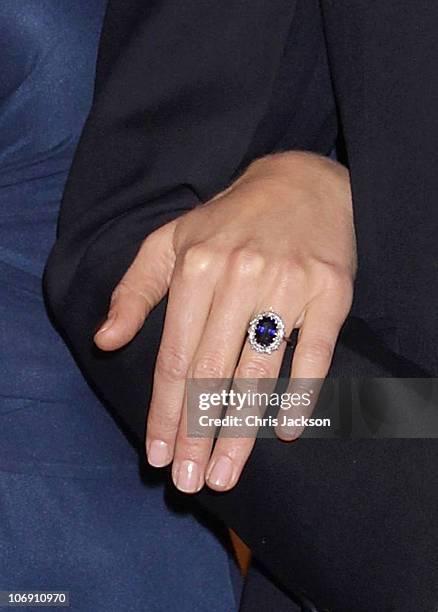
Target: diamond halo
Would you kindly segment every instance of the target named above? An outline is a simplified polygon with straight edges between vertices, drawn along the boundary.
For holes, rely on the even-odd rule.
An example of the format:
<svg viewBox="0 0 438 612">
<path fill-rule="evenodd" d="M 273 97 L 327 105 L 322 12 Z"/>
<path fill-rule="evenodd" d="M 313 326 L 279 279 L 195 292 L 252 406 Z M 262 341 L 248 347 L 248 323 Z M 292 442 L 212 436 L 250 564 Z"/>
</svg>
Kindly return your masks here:
<svg viewBox="0 0 438 612">
<path fill-rule="evenodd" d="M 279 348 L 285 336 L 285 326 L 281 317 L 276 313 L 270 310 L 259 314 L 250 321 L 248 329 L 248 339 L 251 346 L 256 352 L 270 354 Z M 264 320 L 270 321 L 268 332 L 272 338 L 267 344 L 265 337 L 267 335 L 263 325 L 262 324 Z"/>
</svg>

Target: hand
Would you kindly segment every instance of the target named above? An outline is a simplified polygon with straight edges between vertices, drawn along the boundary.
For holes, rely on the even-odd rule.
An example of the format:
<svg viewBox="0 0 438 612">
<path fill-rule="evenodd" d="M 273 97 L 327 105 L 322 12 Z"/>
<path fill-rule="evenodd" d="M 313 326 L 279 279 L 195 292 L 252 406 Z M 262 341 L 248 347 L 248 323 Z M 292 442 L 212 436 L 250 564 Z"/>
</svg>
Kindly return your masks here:
<svg viewBox="0 0 438 612">
<path fill-rule="evenodd" d="M 146 449 L 150 464 L 160 468 L 173 462 L 172 478 L 180 490 L 191 493 L 199 491 L 205 482 L 213 489 L 224 491 L 235 485 L 254 444 L 254 438 L 219 438 L 213 450 L 211 438 L 188 438 L 185 406 L 186 378 L 277 378 L 285 346 L 271 354 L 257 353 L 245 341 L 248 324 L 254 315 L 271 308 L 283 317 L 288 336 L 294 328 L 300 329 L 291 372 L 293 378 L 324 378 L 328 371 L 338 334 L 351 306 L 356 260 L 351 198 L 348 171 L 340 164 L 313 154 L 293 152 L 270 156 L 254 162 L 240 179 L 212 200 L 159 229 L 147 237 L 129 269 L 113 293 L 107 320 L 95 336 L 97 347 L 107 351 L 118 349 L 130 341 L 140 329 L 152 308 L 168 293 L 168 303 L 162 339 L 155 370 L 153 391 L 147 426 Z"/>
</svg>

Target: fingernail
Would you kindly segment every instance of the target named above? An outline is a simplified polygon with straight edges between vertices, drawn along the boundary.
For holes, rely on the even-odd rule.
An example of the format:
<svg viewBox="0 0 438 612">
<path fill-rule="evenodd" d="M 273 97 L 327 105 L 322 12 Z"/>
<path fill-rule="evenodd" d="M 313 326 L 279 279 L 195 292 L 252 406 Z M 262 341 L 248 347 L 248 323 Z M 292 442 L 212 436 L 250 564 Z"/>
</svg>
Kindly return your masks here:
<svg viewBox="0 0 438 612">
<path fill-rule="evenodd" d="M 303 428 L 296 426 L 283 425 L 285 426 L 280 426 L 275 429 L 276 434 L 279 439 L 285 442 L 292 442 L 296 440 L 300 437 L 304 430 Z"/>
<path fill-rule="evenodd" d="M 208 474 L 207 479 L 210 484 L 217 487 L 222 488 L 226 488 L 230 483 L 232 477 L 233 469 L 233 463 L 229 457 L 225 456 L 221 456 L 214 462 L 212 467 Z"/>
<path fill-rule="evenodd" d="M 200 486 L 199 478 L 200 474 L 198 465 L 194 462 L 189 460 L 184 460 L 180 465 L 176 475 L 176 487 L 181 491 L 187 493 L 193 493 L 199 490 Z"/>
<path fill-rule="evenodd" d="M 171 458 L 169 451 L 169 447 L 167 443 L 163 441 L 159 440 L 153 440 L 149 446 L 148 455 L 148 461 L 150 465 L 157 468 L 166 466 L 169 462 Z"/>
<path fill-rule="evenodd" d="M 96 334 L 99 334 L 108 331 L 108 330 L 113 324 L 115 320 L 116 316 L 117 313 L 114 311 L 109 313 L 107 319 L 99 329 Z"/>
</svg>

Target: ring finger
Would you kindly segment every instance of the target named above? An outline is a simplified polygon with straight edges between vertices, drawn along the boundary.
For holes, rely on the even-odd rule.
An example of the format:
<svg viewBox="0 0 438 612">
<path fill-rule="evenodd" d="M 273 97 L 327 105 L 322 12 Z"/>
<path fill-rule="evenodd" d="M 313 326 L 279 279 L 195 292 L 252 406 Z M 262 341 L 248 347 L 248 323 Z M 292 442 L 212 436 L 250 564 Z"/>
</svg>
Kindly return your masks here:
<svg viewBox="0 0 438 612">
<path fill-rule="evenodd" d="M 219 436 L 208 466 L 206 480 L 209 487 L 219 491 L 231 489 L 236 483 L 250 454 L 255 443 L 257 428 L 251 427 L 249 437 L 229 437 Z M 279 374 L 284 354 L 286 343 L 282 342 L 278 348 L 271 353 L 257 352 L 247 341 L 242 352 L 239 363 L 234 374 L 235 381 L 246 379 L 250 382 L 244 388 L 250 391 L 251 380 L 255 380 L 253 387 L 257 387 L 256 380 L 261 379 L 272 379 L 272 388 L 267 391 L 272 391 Z M 291 305 L 290 292 L 286 292 L 277 296 L 270 310 L 281 315 L 284 322 L 285 332 L 285 339 L 290 335 L 300 314 L 302 307 L 298 301 Z M 258 312 L 265 312 L 268 310 L 262 306 Z"/>
</svg>

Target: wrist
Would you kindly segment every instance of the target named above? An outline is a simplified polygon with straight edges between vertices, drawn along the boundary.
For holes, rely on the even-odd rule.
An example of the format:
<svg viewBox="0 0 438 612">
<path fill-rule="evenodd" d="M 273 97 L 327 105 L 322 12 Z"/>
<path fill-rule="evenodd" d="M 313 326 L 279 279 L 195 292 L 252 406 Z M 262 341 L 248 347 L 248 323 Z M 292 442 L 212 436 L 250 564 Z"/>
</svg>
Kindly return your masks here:
<svg viewBox="0 0 438 612">
<path fill-rule="evenodd" d="M 270 190 L 288 193 L 310 189 L 315 193 L 321 192 L 324 197 L 333 197 L 337 200 L 351 204 L 350 177 L 347 168 L 336 161 L 320 155 L 303 151 L 289 151 L 285 152 L 269 155 L 254 161 L 236 183 L 257 181 L 262 183 Z"/>
</svg>

